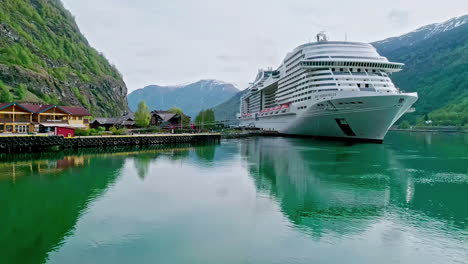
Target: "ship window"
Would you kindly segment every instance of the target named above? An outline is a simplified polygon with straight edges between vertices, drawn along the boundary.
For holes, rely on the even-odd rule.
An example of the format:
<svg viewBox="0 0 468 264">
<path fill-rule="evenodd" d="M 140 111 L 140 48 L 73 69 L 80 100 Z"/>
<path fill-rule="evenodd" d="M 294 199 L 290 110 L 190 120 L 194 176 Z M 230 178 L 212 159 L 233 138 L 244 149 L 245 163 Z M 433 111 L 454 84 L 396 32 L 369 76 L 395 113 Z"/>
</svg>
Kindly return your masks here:
<svg viewBox="0 0 468 264">
<path fill-rule="evenodd" d="M 361 84 L 358 83 L 357 86 L 360 87 L 361 87 Z"/>
<path fill-rule="evenodd" d="M 363 102 L 358 102 L 358 104 L 363 104 Z"/>
<path fill-rule="evenodd" d="M 333 73 L 335 70 L 335 68 L 332 68 Z"/>
<path fill-rule="evenodd" d="M 368 88 L 369 86 L 369 84 L 365 84 L 365 87 Z"/>
<path fill-rule="evenodd" d="M 361 69 L 357 69 L 358 72 L 361 72 Z"/>
<path fill-rule="evenodd" d="M 340 72 L 343 72 L 343 68 L 340 68 Z"/>
</svg>

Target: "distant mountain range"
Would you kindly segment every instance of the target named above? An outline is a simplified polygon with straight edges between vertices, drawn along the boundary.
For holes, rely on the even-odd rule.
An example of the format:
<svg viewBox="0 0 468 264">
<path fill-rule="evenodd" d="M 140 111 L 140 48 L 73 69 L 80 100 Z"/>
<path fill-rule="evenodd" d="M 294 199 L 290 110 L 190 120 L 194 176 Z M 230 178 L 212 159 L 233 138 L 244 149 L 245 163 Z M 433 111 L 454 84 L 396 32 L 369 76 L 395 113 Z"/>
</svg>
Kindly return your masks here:
<svg viewBox="0 0 468 264">
<path fill-rule="evenodd" d="M 232 84 L 216 80 L 202 80 L 197 82 L 184 85 L 174 86 L 165 86 L 151 85 L 134 91 L 128 95 L 129 108 L 135 112 L 140 101 L 145 101 L 151 110 L 162 109 L 166 110 L 172 107 L 179 107 L 187 114 L 194 118 L 201 110 L 211 108 L 229 99 L 240 91 Z"/>
<path fill-rule="evenodd" d="M 399 36 L 372 43 L 376 47 L 380 54 L 392 61 L 406 63 L 402 71 L 392 75 L 392 79 L 398 87 L 405 91 L 412 92 L 418 92 L 420 98 L 415 105 L 417 112 L 403 117 L 414 121 L 415 117 L 433 113 L 445 112 L 448 116 L 452 112 L 460 112 L 468 116 L 468 15 L 454 18 L 442 23 L 436 23 L 419 28 L 412 32 Z M 217 120 L 232 119 L 239 110 L 239 99 L 245 91 L 241 91 L 229 100 L 219 105 L 214 108 Z"/>
</svg>

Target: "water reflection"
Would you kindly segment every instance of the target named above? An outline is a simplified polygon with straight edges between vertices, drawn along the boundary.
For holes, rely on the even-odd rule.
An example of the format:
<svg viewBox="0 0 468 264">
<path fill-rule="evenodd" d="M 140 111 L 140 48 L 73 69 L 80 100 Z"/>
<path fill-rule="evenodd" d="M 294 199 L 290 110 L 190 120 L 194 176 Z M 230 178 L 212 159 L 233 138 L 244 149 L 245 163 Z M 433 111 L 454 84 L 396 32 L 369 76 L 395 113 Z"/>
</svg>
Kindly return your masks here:
<svg viewBox="0 0 468 264">
<path fill-rule="evenodd" d="M 468 173 L 464 153 L 466 144 L 448 144 L 442 140 L 422 134 L 421 142 L 412 135 L 399 135 L 395 145 L 390 137 L 388 145 L 360 144 L 352 145 L 340 143 L 313 141 L 300 139 L 263 138 L 251 139 L 241 144 L 241 153 L 248 164 L 249 171 L 259 191 L 263 192 L 278 200 L 284 214 L 288 216 L 291 222 L 318 238 L 325 234 L 334 234 L 343 235 L 364 231 L 394 210 L 399 217 L 412 217 L 418 221 L 427 216 L 443 221 L 449 228 L 465 229 L 468 218 L 468 212 L 463 202 L 468 185 Z M 435 184 L 429 184 L 428 179 L 439 181 Z M 464 137 L 455 137 L 458 141 L 464 142 Z M 440 166 L 449 162 L 450 166 Z M 413 214 L 418 214 L 417 220 Z"/>
<path fill-rule="evenodd" d="M 45 160 L 11 163 L 2 163 L 0 167 L 2 178 L 0 185 L 0 219 L 2 219 L 2 228 L 0 228 L 0 247 L 2 251 L 0 258 L 0 263 L 43 263 L 49 252 L 60 246 L 65 237 L 71 232 L 79 217 L 93 199 L 101 194 L 115 180 L 122 165 L 122 158 L 90 159 L 86 157 L 69 156 L 58 160 Z M 72 170 L 79 170 L 79 175 L 74 174 Z M 10 184 L 4 181 L 11 179 Z M 86 165 L 92 164 L 92 169 Z M 102 172 L 97 175 L 96 170 Z"/>
<path fill-rule="evenodd" d="M 47 261 L 49 253 L 55 251 L 63 245 L 66 237 L 72 235 L 77 221 L 95 199 L 103 194 L 119 177 L 127 159 L 134 159 L 139 177 L 145 178 L 148 173 L 149 164 L 161 157 L 175 161 L 187 158 L 193 147 L 188 144 L 174 147 L 161 146 L 146 148 L 117 148 L 109 150 L 101 149 L 90 149 L 80 150 L 70 155 L 66 152 L 14 155 L 4 156 L 0 163 L 0 217 L 2 224 L 0 230 L 0 263 L 43 263 Z"/>
<path fill-rule="evenodd" d="M 215 158 L 216 148 L 217 145 L 213 144 L 209 144 L 201 146 L 200 146 L 195 149 L 195 152 L 198 158 L 203 161 L 210 163 L 211 161 L 212 163 Z"/>
<path fill-rule="evenodd" d="M 385 144 L 350 144 L 283 138 L 256 138 L 224 141 L 220 144 L 196 146 L 188 145 L 148 148 L 116 148 L 109 151 L 95 150 L 49 154 L 9 156 L 0 161 L 0 216 L 2 220 L 0 231 L 0 263 L 127 263 L 132 261 L 142 263 L 337 263 L 345 262 L 366 263 L 384 262 L 401 263 L 454 262 L 462 260 L 466 251 L 468 211 L 464 205 L 468 183 L 466 143 L 468 136 L 444 137 L 434 134 L 389 134 Z M 419 257 L 418 248 L 426 253 Z"/>
</svg>

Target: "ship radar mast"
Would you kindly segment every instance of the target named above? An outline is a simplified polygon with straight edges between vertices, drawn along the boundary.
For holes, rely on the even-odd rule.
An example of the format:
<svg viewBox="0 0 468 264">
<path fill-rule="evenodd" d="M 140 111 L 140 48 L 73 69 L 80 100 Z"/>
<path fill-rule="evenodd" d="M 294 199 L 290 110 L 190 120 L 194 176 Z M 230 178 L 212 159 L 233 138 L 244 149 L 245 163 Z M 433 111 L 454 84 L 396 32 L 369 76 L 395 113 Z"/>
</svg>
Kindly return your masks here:
<svg viewBox="0 0 468 264">
<path fill-rule="evenodd" d="M 323 42 L 328 41 L 328 37 L 324 31 L 319 32 L 316 36 L 317 42 Z"/>
</svg>

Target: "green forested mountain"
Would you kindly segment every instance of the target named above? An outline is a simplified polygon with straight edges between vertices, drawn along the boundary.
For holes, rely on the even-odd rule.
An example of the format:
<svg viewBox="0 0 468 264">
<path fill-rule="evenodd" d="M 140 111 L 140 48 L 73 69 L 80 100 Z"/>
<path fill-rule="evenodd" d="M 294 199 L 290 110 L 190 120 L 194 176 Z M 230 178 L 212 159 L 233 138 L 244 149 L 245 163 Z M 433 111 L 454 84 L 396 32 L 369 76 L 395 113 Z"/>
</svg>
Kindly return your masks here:
<svg viewBox="0 0 468 264">
<path fill-rule="evenodd" d="M 416 91 L 420 97 L 415 106 L 416 112 L 410 115 L 406 115 L 402 118 L 414 122 L 419 118 L 431 119 L 442 125 L 461 125 L 468 124 L 468 15 L 448 20 L 443 23 L 439 23 L 426 26 L 404 35 L 372 43 L 382 55 L 393 61 L 406 63 L 402 71 L 392 75 L 392 79 L 400 89 L 411 92 Z"/>
<path fill-rule="evenodd" d="M 86 106 L 94 115 L 119 115 L 128 108 L 126 99 L 127 89 L 120 74 L 115 67 L 109 64 L 105 57 L 90 46 L 85 38 L 80 32 L 71 14 L 64 8 L 59 0 L 0 0 L 0 101 L 11 99 L 18 101 L 38 102 Z"/>
<path fill-rule="evenodd" d="M 214 107 L 213 109 L 215 113 L 215 117 L 217 121 L 225 120 L 229 120 L 231 124 L 236 122 L 236 115 L 239 111 L 240 105 L 240 98 L 244 95 L 247 90 L 244 90 L 237 93 L 232 97 L 228 100 Z"/>
</svg>

